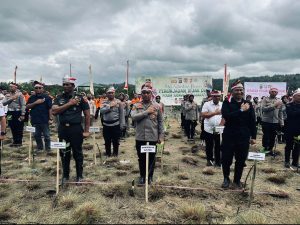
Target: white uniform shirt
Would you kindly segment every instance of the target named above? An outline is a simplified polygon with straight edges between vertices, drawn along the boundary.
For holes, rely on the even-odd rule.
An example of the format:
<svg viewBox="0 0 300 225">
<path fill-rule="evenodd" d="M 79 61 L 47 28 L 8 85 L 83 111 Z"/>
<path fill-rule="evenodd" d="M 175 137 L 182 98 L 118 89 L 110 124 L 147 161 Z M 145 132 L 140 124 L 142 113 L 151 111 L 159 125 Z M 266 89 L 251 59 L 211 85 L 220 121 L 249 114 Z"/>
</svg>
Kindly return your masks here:
<svg viewBox="0 0 300 225">
<path fill-rule="evenodd" d="M 209 118 L 205 118 L 204 123 L 204 130 L 209 133 L 213 134 L 214 130 L 214 127 L 219 126 L 220 123 L 222 118 L 222 117 L 221 113 L 220 115 L 216 115 Z M 212 100 L 205 103 L 204 104 L 202 108 L 202 112 L 214 112 L 218 109 L 220 109 L 221 111 L 222 106 L 222 102 L 219 102 L 216 106 L 213 101 L 214 100 Z"/>
</svg>

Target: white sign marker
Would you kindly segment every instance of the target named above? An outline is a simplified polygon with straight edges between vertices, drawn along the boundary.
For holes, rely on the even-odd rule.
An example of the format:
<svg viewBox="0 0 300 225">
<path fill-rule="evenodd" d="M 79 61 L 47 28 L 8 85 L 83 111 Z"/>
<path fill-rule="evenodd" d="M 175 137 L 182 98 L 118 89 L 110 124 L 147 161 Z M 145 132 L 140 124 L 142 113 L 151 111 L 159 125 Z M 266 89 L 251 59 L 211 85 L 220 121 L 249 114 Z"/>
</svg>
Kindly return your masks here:
<svg viewBox="0 0 300 225">
<path fill-rule="evenodd" d="M 248 159 L 262 161 L 266 160 L 265 159 L 265 153 L 250 152 L 249 151 Z"/>
<path fill-rule="evenodd" d="M 146 152 L 151 153 L 155 153 L 156 151 L 156 146 L 147 145 L 143 145 L 142 147 L 141 145 L 141 153 L 148 153 Z"/>
<path fill-rule="evenodd" d="M 90 127 L 89 130 L 90 133 L 96 133 L 100 132 L 100 127 Z"/>
<path fill-rule="evenodd" d="M 26 131 L 33 133 L 35 132 L 36 128 L 34 127 L 26 126 Z"/>
<path fill-rule="evenodd" d="M 51 149 L 65 149 L 66 147 L 66 143 L 64 142 L 51 142 Z"/>
<path fill-rule="evenodd" d="M 224 129 L 224 126 L 216 126 L 215 129 L 216 132 L 220 134 L 222 134 Z"/>
</svg>

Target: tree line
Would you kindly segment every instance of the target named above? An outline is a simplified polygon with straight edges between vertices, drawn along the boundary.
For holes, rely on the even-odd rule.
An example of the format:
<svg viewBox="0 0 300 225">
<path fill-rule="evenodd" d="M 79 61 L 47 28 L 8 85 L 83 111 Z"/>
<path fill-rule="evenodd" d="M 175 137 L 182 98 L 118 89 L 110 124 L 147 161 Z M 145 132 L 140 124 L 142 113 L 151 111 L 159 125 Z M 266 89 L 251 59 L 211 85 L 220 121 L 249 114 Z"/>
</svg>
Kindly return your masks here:
<svg viewBox="0 0 300 225">
<path fill-rule="evenodd" d="M 300 87 L 300 74 L 288 74 L 284 75 L 280 75 L 253 77 L 242 77 L 235 79 L 230 79 L 230 86 L 235 80 L 239 79 L 243 82 L 287 82 L 288 91 L 291 92 L 296 89 Z M 122 92 L 129 95 L 130 98 L 132 98 L 135 92 L 135 85 L 131 84 L 128 85 L 128 91 L 124 89 L 125 82 L 117 84 L 95 84 L 94 89 L 95 96 L 101 95 L 105 92 L 108 87 L 114 86 L 116 90 L 116 95 Z M 45 88 L 46 91 L 49 91 L 52 96 L 55 96 L 63 92 L 63 88 L 61 85 L 46 85 Z M 33 85 L 32 86 L 33 80 L 28 82 L 20 83 L 20 90 L 25 90 L 29 92 L 34 90 Z M 214 89 L 221 90 L 223 86 L 223 79 L 212 79 L 212 84 Z M 0 89 L 4 90 L 8 90 L 10 84 L 5 82 L 0 82 Z M 89 93 L 89 87 L 81 87 L 79 86 L 77 90 L 80 94 L 82 92 Z"/>
</svg>

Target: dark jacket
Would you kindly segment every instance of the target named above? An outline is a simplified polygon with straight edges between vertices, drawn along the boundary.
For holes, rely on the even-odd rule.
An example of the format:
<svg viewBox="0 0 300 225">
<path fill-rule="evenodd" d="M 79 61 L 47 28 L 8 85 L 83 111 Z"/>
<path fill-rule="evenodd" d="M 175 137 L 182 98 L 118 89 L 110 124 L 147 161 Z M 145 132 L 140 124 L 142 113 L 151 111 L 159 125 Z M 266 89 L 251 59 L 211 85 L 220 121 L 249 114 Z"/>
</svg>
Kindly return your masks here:
<svg viewBox="0 0 300 225">
<path fill-rule="evenodd" d="M 287 134 L 289 135 L 296 136 L 300 135 L 300 104 L 298 104 L 291 102 L 286 105 L 287 121 Z"/>
<path fill-rule="evenodd" d="M 256 139 L 256 133 L 255 114 L 254 109 L 252 106 L 251 102 L 244 100 L 244 99 L 240 102 L 235 101 L 232 97 L 231 102 L 227 100 L 224 101 L 222 107 L 222 116 L 225 120 L 225 126 L 223 134 L 224 139 L 227 138 L 232 138 L 232 141 L 249 141 L 251 136 L 251 139 Z M 242 103 L 249 103 L 250 105 L 249 110 L 242 112 L 240 109 Z"/>
</svg>

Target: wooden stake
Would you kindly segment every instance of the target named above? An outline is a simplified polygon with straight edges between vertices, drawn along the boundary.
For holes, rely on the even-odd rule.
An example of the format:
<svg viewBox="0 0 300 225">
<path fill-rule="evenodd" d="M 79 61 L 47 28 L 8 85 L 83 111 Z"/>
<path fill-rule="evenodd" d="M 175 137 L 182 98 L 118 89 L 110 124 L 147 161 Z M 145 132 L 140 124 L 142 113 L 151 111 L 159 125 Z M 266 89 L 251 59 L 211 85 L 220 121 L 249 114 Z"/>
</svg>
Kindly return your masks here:
<svg viewBox="0 0 300 225">
<path fill-rule="evenodd" d="M 250 209 L 251 205 L 253 199 L 254 185 L 256 174 L 257 160 L 254 160 L 253 176 L 252 179 L 250 192 L 250 196 L 248 206 Z"/>
<path fill-rule="evenodd" d="M 29 148 L 28 159 L 29 165 L 31 165 L 31 161 L 32 147 L 32 134 L 30 131 L 29 136 L 29 140 L 30 138 L 29 143 Z"/>
<path fill-rule="evenodd" d="M 93 134 L 93 143 L 94 157 L 94 163 L 96 167 L 97 162 L 96 161 L 96 148 L 95 144 L 96 146 L 95 142 L 96 138 L 95 140 L 95 131 Z"/>
<path fill-rule="evenodd" d="M 148 169 L 149 165 L 149 152 L 146 152 L 146 175 L 145 180 L 146 178 L 145 182 L 146 180 L 145 185 L 145 198 L 147 204 L 148 202 L 148 179 L 149 167 Z M 148 141 L 146 145 L 149 145 L 149 143 Z"/>
<path fill-rule="evenodd" d="M 60 150 L 58 147 L 57 152 L 57 167 L 56 182 L 56 195 L 58 195 L 59 191 L 59 154 Z M 58 141 L 59 143 L 59 138 Z"/>
</svg>

